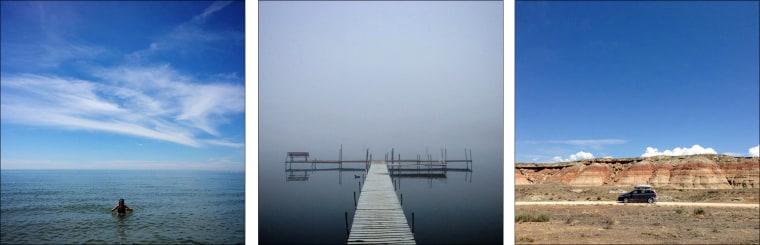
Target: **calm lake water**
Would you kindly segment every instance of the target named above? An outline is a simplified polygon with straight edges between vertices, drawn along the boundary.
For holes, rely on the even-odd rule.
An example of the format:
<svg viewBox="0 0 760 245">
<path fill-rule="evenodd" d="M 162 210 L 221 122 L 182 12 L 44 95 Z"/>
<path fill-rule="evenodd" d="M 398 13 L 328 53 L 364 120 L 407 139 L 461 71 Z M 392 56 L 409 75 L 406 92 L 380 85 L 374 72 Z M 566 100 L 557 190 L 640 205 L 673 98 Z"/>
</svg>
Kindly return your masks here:
<svg viewBox="0 0 760 245">
<path fill-rule="evenodd" d="M 287 150 L 260 147 L 259 171 L 259 241 L 266 244 L 301 244 L 306 243 L 345 244 L 347 239 L 344 213 L 348 212 L 349 228 L 354 214 L 354 191 L 358 200 L 360 192 L 359 178 L 354 178 L 364 172 L 334 171 L 295 172 L 290 180 L 284 163 Z M 415 238 L 418 244 L 491 244 L 503 242 L 503 158 L 502 151 L 484 152 L 473 149 L 473 172 L 447 172 L 445 178 L 410 177 L 401 179 L 397 182 L 398 194 L 403 195 L 403 208 L 408 220 L 411 224 L 411 212 L 415 214 Z M 344 159 L 364 159 L 364 152 L 349 153 L 344 149 Z M 460 149 L 458 154 L 449 148 L 448 159 L 464 159 L 464 149 Z M 325 152 L 316 157 L 327 160 L 337 159 L 337 151 L 332 154 Z M 364 168 L 364 163 L 343 163 L 344 168 Z M 402 159 L 415 158 L 418 152 L 407 151 L 402 153 Z M 384 152 L 372 152 L 375 160 L 384 158 Z M 292 164 L 292 168 L 309 168 L 310 164 Z M 451 163 L 451 167 L 465 167 L 465 163 Z M 321 165 L 317 168 L 334 168 L 338 165 Z M 433 150 L 433 159 L 439 159 Z"/>
<path fill-rule="evenodd" d="M 240 172 L 188 171 L 159 171 L 63 170 L 2 170 L 1 174 L 1 215 L 0 244 L 70 244 L 74 243 L 109 244 L 119 243 L 168 244 L 186 243 L 225 244 L 245 243 L 244 199 L 245 193 L 245 174 Z M 112 215 L 110 209 L 117 204 L 119 198 L 125 198 L 125 204 L 135 210 L 124 217 Z"/>
</svg>

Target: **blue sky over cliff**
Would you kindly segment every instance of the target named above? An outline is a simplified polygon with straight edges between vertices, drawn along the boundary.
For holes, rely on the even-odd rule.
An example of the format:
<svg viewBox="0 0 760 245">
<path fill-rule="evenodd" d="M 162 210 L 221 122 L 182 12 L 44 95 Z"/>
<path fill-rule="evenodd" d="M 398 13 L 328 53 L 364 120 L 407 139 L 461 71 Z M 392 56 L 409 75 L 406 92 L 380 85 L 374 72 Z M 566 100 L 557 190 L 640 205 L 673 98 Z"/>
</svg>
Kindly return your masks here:
<svg viewBox="0 0 760 245">
<path fill-rule="evenodd" d="M 244 123 L 243 2 L 14 2 L 2 1 L 1 104 L 0 113 L 2 168 L 163 168 L 244 169 Z M 515 156 L 517 162 L 549 162 L 596 157 L 632 157 L 662 154 L 716 153 L 747 156 L 757 153 L 760 103 L 758 83 L 758 2 L 609 2 L 516 2 L 515 98 L 502 98 L 515 101 Z M 306 23 L 326 28 L 303 30 L 316 37 L 307 45 L 331 47 L 335 50 L 313 49 L 307 55 L 327 54 L 329 59 L 346 59 L 353 70 L 315 90 L 347 85 L 346 79 L 363 76 L 358 71 L 374 65 L 403 69 L 411 79 L 444 82 L 446 86 L 423 88 L 396 78 L 388 86 L 352 87 L 353 91 L 395 91 L 405 110 L 383 107 L 367 117 L 398 114 L 390 123 L 401 129 L 395 133 L 422 132 L 433 143 L 439 138 L 463 136 L 439 134 L 457 132 L 467 137 L 492 138 L 503 132 L 497 127 L 470 127 L 483 122 L 499 122 L 498 113 L 484 113 L 482 117 L 469 116 L 477 111 L 499 111 L 500 87 L 491 83 L 455 83 L 449 81 L 497 81 L 500 73 L 502 50 L 493 45 L 500 43 L 500 19 L 498 3 L 463 4 L 455 1 L 432 4 L 462 10 L 449 13 L 462 19 L 441 19 L 424 3 L 411 3 L 395 17 L 372 15 L 372 8 L 365 11 L 378 22 L 356 22 L 357 15 L 336 15 L 334 23 Z M 346 92 L 353 105 L 329 103 L 338 99 L 315 99 L 305 107 L 329 104 L 334 114 L 372 102 Z M 379 52 L 350 45 L 359 39 L 395 52 Z M 388 36 L 423 35 L 430 42 L 412 42 Z M 342 28 L 361 34 L 351 39 L 333 39 Z M 332 131 L 349 132 L 357 125 L 327 124 Z M 295 22 L 271 13 L 271 23 L 287 25 Z M 415 26 L 404 24 L 406 13 L 425 21 Z M 478 100 L 463 100 L 456 95 L 463 91 L 481 95 Z M 471 120 L 461 123 L 441 120 L 461 113 Z M 374 63 L 351 62 L 357 55 L 374 56 Z M 430 55 L 401 60 L 393 58 L 405 52 Z M 321 69 L 309 74 L 318 76 L 335 67 L 320 61 Z M 357 3 L 327 4 L 336 4 L 335 11 L 354 8 Z M 447 66 L 441 62 L 458 54 L 456 66 Z M 434 92 L 420 99 L 407 91 Z M 263 8 L 277 10 L 282 3 L 270 2 Z M 424 73 L 421 67 L 436 67 L 440 73 Z M 260 41 L 265 45 L 278 36 L 264 35 Z M 264 34 L 277 34 L 282 30 L 264 27 Z M 377 72 L 370 79 L 388 78 L 390 74 Z M 371 131 L 372 137 L 381 138 L 395 136 Z M 263 137 L 279 137 L 279 131 L 264 132 Z M 437 22 L 454 28 L 430 29 Z M 425 105 L 445 105 L 439 110 L 429 110 Z M 265 110 L 261 113 L 275 119 L 281 116 Z M 445 127 L 426 126 L 430 119 Z M 484 63 L 465 62 L 483 56 Z M 262 95 L 273 100 L 280 98 L 271 93 Z M 297 18 L 311 18 L 307 10 Z M 359 29 L 358 25 L 384 29 Z M 397 63 L 382 63 L 382 58 L 390 59 Z M 318 94 L 310 93 L 303 96 L 318 98 Z M 411 142 L 418 147 L 429 142 Z M 290 39 L 293 45 L 305 40 Z M 289 73 L 291 77 L 310 75 Z M 424 61 L 420 57 L 439 57 Z M 287 55 L 300 50 L 285 50 Z M 392 49 L 396 46 L 414 49 Z"/>
<path fill-rule="evenodd" d="M 48 168 L 150 168 L 244 170 L 244 97 L 244 4 L 239 2 L 12 2 L 2 1 L 2 121 L 2 167 L 27 169 Z"/>
<path fill-rule="evenodd" d="M 598 2 L 516 2 L 515 117 L 515 154 L 517 162 L 552 162 L 597 157 L 636 157 L 662 154 L 673 155 L 699 153 L 715 153 L 748 156 L 757 153 L 759 120 L 758 35 L 758 2 L 722 2 L 718 1 L 696 2 L 669 2 L 604 1 Z"/>
</svg>

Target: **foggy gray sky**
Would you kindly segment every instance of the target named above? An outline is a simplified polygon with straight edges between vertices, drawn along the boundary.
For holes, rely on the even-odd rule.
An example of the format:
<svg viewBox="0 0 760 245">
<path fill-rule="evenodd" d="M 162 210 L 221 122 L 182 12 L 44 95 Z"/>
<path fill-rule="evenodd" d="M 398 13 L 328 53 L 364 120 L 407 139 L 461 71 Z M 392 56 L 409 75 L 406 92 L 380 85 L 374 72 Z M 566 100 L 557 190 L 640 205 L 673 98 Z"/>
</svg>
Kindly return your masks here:
<svg viewBox="0 0 760 245">
<path fill-rule="evenodd" d="M 335 153 L 339 144 L 344 144 L 344 154 L 361 155 L 363 147 L 370 147 L 373 152 L 380 154 L 390 147 L 416 153 L 429 146 L 433 153 L 444 146 L 457 153 L 465 147 L 483 151 L 501 150 L 503 130 L 503 2 L 353 2 L 330 1 L 326 2 L 259 2 L 259 146 L 262 151 L 275 150 Z"/>
</svg>

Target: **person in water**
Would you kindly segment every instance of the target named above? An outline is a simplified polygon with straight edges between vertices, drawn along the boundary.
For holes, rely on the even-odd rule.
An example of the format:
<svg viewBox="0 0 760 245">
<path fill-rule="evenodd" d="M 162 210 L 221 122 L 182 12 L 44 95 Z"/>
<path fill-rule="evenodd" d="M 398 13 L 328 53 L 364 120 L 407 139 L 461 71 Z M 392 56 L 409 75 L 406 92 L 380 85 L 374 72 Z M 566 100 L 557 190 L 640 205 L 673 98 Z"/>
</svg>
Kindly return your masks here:
<svg viewBox="0 0 760 245">
<path fill-rule="evenodd" d="M 131 211 L 133 210 L 124 204 L 124 199 L 122 198 L 123 199 L 119 199 L 119 203 L 115 206 L 112 208 L 111 212 L 112 212 L 117 209 L 117 213 L 120 215 L 125 215 L 126 213 L 126 211 Z"/>
</svg>

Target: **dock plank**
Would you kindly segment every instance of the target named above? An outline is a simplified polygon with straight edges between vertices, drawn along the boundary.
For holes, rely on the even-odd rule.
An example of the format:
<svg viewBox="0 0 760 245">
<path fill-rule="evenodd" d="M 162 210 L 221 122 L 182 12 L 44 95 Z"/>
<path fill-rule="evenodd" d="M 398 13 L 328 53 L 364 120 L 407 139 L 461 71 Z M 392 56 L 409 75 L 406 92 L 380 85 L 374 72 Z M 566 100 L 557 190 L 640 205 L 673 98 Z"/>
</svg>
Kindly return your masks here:
<svg viewBox="0 0 760 245">
<path fill-rule="evenodd" d="M 371 164 L 360 194 L 354 219 L 348 238 L 348 244 L 376 244 L 380 243 L 391 244 L 416 244 L 415 240 L 405 216 L 399 200 L 394 190 L 388 171 L 387 165 L 385 161 L 373 161 Z"/>
</svg>

